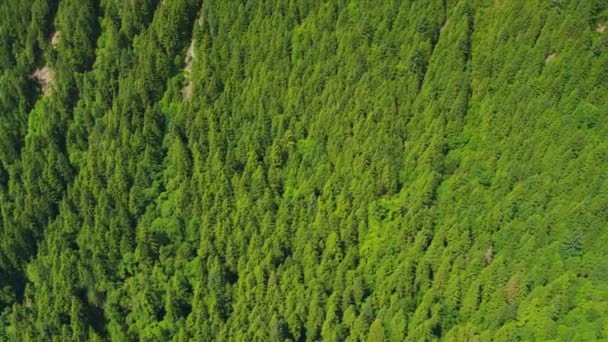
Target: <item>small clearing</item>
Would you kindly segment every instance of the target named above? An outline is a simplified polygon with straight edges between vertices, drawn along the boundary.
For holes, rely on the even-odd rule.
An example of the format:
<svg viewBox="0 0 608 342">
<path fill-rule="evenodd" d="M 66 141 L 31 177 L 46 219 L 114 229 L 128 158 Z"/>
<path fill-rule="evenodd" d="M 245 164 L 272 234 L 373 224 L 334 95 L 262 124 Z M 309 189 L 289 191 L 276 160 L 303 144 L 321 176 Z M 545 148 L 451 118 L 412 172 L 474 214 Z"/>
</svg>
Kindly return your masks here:
<svg viewBox="0 0 608 342">
<path fill-rule="evenodd" d="M 553 53 L 549 55 L 548 55 L 545 60 L 545 63 L 547 63 L 554 59 L 556 55 L 557 54 Z"/>
<path fill-rule="evenodd" d="M 52 88 L 55 75 L 54 70 L 47 66 L 36 70 L 30 77 L 35 80 L 40 86 L 44 95 L 44 96 L 48 96 L 52 95 Z"/>
<path fill-rule="evenodd" d="M 600 33 L 604 33 L 607 27 L 607 25 L 606 24 L 598 23 L 597 28 L 596 26 L 596 31 Z"/>
</svg>

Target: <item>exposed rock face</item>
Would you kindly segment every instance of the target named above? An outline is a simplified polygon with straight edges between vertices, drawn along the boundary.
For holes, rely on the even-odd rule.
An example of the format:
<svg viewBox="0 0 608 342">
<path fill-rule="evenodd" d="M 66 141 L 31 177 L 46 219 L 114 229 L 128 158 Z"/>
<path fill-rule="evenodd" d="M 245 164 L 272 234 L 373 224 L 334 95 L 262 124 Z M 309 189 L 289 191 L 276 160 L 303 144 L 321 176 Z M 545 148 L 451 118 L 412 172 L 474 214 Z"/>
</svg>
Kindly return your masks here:
<svg viewBox="0 0 608 342">
<path fill-rule="evenodd" d="M 192 69 L 192 65 L 194 61 L 195 56 L 194 53 L 194 43 L 193 41 L 187 51 L 185 61 L 186 66 L 185 67 L 186 72 L 190 73 Z"/>
<path fill-rule="evenodd" d="M 443 25 L 440 30 L 440 32 L 443 32 L 449 23 L 449 19 L 447 19 Z"/>
<path fill-rule="evenodd" d="M 493 259 L 493 248 L 491 245 L 486 251 L 484 254 L 484 261 L 486 266 L 491 264 L 491 263 Z"/>
<path fill-rule="evenodd" d="M 547 63 L 554 59 L 556 55 L 557 54 L 553 53 L 549 55 L 548 55 L 545 60 L 545 63 Z"/>
<path fill-rule="evenodd" d="M 600 33 L 604 33 L 607 27 L 607 25 L 606 24 L 598 23 L 597 28 L 596 26 L 596 31 Z"/>
<path fill-rule="evenodd" d="M 193 85 L 192 86 L 191 76 L 192 66 L 195 58 L 194 47 L 194 41 L 192 41 L 187 51 L 185 59 L 185 69 L 186 77 L 188 78 L 188 82 L 186 86 L 182 90 L 183 98 L 187 100 L 191 97 Z"/>
<path fill-rule="evenodd" d="M 61 41 L 61 32 L 59 31 L 55 31 L 51 37 L 51 45 L 53 48 L 57 48 Z"/>
<path fill-rule="evenodd" d="M 182 90 L 182 95 L 184 99 L 190 99 L 192 94 L 192 82 L 190 81 Z"/>
<path fill-rule="evenodd" d="M 48 96 L 52 95 L 52 90 L 55 74 L 54 70 L 47 66 L 36 70 L 31 76 L 32 79 L 36 80 L 42 89 L 44 96 Z"/>
</svg>

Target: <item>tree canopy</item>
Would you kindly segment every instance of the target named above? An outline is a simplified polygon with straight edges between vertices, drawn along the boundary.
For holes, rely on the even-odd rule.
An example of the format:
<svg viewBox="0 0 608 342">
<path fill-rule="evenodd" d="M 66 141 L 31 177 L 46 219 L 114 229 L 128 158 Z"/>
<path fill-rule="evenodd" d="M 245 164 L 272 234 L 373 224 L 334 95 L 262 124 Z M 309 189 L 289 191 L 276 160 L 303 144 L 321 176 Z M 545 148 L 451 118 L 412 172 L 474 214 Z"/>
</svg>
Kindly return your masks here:
<svg viewBox="0 0 608 342">
<path fill-rule="evenodd" d="M 438 0 L 332 1 L 288 0 L 242 1 L 195 0 L 0 0 L 0 340 L 19 341 L 586 341 L 608 340 L 608 8 L 605 0 Z"/>
</svg>

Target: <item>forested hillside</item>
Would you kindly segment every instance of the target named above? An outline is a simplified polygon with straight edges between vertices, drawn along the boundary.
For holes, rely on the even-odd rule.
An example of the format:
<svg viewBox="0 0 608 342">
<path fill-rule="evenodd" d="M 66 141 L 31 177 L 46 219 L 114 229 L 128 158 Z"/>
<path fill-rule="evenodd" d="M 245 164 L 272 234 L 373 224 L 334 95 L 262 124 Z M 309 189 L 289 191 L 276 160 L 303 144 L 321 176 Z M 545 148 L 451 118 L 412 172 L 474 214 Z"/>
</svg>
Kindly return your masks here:
<svg viewBox="0 0 608 342">
<path fill-rule="evenodd" d="M 0 0 L 0 341 L 608 341 L 608 1 L 602 0 L 41 0 Z"/>
</svg>

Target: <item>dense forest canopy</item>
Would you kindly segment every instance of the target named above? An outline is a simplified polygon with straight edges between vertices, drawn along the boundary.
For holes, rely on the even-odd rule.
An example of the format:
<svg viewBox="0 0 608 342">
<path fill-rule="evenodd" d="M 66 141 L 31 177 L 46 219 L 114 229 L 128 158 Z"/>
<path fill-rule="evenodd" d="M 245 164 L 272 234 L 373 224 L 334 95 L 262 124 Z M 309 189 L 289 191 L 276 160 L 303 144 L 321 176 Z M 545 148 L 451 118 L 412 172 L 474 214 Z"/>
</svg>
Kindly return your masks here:
<svg viewBox="0 0 608 342">
<path fill-rule="evenodd" d="M 0 0 L 0 341 L 558 341 L 608 341 L 608 20 L 607 0 L 259 0 Z"/>
</svg>

